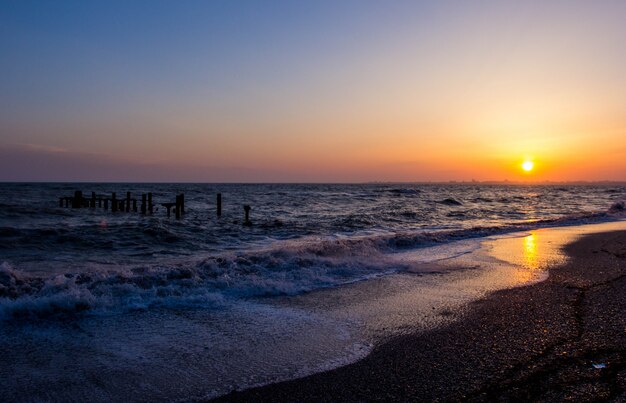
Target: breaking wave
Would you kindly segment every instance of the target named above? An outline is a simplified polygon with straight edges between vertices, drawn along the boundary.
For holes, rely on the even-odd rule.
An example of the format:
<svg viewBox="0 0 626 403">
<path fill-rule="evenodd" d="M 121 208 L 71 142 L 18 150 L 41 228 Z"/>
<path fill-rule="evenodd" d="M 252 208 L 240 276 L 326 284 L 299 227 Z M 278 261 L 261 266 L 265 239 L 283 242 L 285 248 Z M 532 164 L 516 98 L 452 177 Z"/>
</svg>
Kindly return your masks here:
<svg viewBox="0 0 626 403">
<path fill-rule="evenodd" d="M 82 314 L 107 314 L 154 308 L 219 307 L 231 298 L 253 298 L 284 295 L 294 295 L 322 288 L 335 286 L 408 269 L 411 263 L 400 263 L 392 258 L 394 252 L 442 244 L 458 240 L 483 237 L 544 227 L 570 225 L 614 220 L 625 216 L 624 201 L 614 203 L 606 213 L 572 215 L 554 220 L 544 220 L 496 227 L 477 227 L 459 230 L 417 231 L 412 232 L 348 237 L 315 238 L 293 241 L 281 241 L 272 247 L 251 251 L 222 253 L 190 263 L 165 266 L 139 266 L 85 273 L 66 273 L 45 278 L 31 275 L 5 262 L 0 265 L 0 319 L 23 319 Z"/>
</svg>

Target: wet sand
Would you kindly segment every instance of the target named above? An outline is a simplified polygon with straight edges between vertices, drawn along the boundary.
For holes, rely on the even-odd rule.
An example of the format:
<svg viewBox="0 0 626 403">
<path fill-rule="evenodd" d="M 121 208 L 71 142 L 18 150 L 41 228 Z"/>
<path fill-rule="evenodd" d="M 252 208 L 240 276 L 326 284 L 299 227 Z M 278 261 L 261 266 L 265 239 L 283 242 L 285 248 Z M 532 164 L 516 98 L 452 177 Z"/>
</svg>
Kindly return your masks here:
<svg viewBox="0 0 626 403">
<path fill-rule="evenodd" d="M 406 400 L 446 401 L 457 400 L 480 401 L 488 400 L 561 401 L 626 400 L 626 251 L 626 230 L 588 235 L 564 248 L 568 258 L 565 263 L 550 268 L 550 277 L 545 281 L 521 287 L 498 291 L 469 304 L 461 319 L 429 331 L 395 337 L 378 346 L 364 359 L 353 364 L 303 378 L 233 393 L 222 397 L 221 401 L 333 401 Z"/>
</svg>

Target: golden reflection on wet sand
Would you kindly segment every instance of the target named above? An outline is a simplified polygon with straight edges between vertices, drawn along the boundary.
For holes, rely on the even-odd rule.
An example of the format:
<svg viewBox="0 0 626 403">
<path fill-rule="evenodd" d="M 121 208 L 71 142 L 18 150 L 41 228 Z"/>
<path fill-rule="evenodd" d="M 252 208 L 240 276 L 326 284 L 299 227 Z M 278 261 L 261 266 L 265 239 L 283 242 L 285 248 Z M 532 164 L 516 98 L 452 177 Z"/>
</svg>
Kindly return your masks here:
<svg viewBox="0 0 626 403">
<path fill-rule="evenodd" d="M 522 285 L 530 282 L 539 281 L 545 278 L 547 274 L 546 270 L 549 265 L 561 263 L 565 261 L 566 257 L 561 251 L 564 239 L 557 240 L 557 238 L 562 238 L 564 234 L 558 234 L 553 231 L 542 229 L 530 231 L 522 236 L 516 236 L 490 241 L 487 250 L 488 255 L 502 262 L 510 264 L 510 274 L 512 282 L 517 285 Z"/>
<path fill-rule="evenodd" d="M 521 283 L 525 283 L 531 281 L 537 277 L 537 270 L 539 270 L 539 262 L 538 245 L 541 241 L 538 233 L 534 231 L 531 234 L 522 238 L 523 264 L 523 268 L 515 272 L 517 278 Z"/>
<path fill-rule="evenodd" d="M 626 221 L 617 221 L 617 222 L 568 227 L 537 229 L 518 236 L 500 237 L 487 242 L 483 251 L 486 255 L 511 266 L 511 272 L 512 280 L 519 285 L 531 282 L 539 281 L 547 277 L 547 269 L 551 266 L 563 264 L 567 261 L 567 257 L 562 248 L 583 235 L 595 232 L 617 230 L 626 228 Z"/>
<path fill-rule="evenodd" d="M 568 259 L 562 251 L 564 246 L 584 234 L 626 228 L 626 220 L 614 223 L 543 229 L 491 237 L 483 240 L 458 240 L 459 249 L 449 244 L 427 248 L 417 249 L 394 255 L 398 264 L 412 267 L 407 271 L 351 284 L 338 288 L 332 288 L 274 301 L 282 301 L 288 305 L 313 310 L 318 314 L 329 315 L 340 322 L 354 325 L 357 333 L 368 343 L 373 343 L 377 340 L 417 329 L 424 330 L 453 321 L 464 305 L 500 289 L 523 286 L 546 279 L 550 265 L 559 265 Z M 453 249 L 460 253 L 454 258 L 440 258 L 446 254 L 441 249 L 448 252 Z M 473 250 L 467 254 L 461 252 L 469 249 Z"/>
<path fill-rule="evenodd" d="M 523 238 L 524 247 L 525 259 L 527 266 L 531 267 L 536 268 L 537 264 L 537 244 L 536 239 L 537 235 L 535 233 L 531 233 L 531 234 Z"/>
</svg>

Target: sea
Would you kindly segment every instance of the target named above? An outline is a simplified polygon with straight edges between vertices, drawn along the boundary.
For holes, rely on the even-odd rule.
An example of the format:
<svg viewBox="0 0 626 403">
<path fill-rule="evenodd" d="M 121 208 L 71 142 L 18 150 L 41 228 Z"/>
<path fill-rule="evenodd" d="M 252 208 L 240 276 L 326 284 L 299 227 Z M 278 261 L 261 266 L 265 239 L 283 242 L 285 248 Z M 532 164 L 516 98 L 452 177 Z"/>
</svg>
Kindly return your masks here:
<svg viewBox="0 0 626 403">
<path fill-rule="evenodd" d="M 429 289 L 430 295 L 441 295 L 443 271 L 423 264 L 441 262 L 473 252 L 487 238 L 536 229 L 611 222 L 624 219 L 625 184 L 523 185 L 464 183 L 426 184 L 282 184 L 0 183 L 0 376 L 2 401 L 59 400 L 185 400 L 204 399 L 252 386 L 290 379 L 352 362 L 367 355 L 377 340 L 372 331 L 363 331 L 362 315 L 373 316 L 371 304 L 358 315 L 345 314 L 359 301 L 387 297 L 392 278 L 405 278 L 402 288 L 395 283 L 393 293 Z M 112 212 L 101 207 L 72 209 L 59 205 L 59 198 L 73 196 L 78 189 L 88 198 L 92 193 L 123 198 L 129 191 L 135 199 L 151 191 L 155 208 L 154 213 Z M 180 219 L 168 215 L 162 203 L 173 202 L 181 192 L 185 198 L 185 213 Z M 244 207 L 250 206 L 250 225 L 244 225 Z M 216 213 L 216 195 L 222 197 L 222 215 Z M 418 273 L 419 284 L 411 280 L 406 273 Z M 446 301 L 451 301 L 458 291 L 450 291 Z M 400 319 L 398 330 L 410 325 Z"/>
</svg>

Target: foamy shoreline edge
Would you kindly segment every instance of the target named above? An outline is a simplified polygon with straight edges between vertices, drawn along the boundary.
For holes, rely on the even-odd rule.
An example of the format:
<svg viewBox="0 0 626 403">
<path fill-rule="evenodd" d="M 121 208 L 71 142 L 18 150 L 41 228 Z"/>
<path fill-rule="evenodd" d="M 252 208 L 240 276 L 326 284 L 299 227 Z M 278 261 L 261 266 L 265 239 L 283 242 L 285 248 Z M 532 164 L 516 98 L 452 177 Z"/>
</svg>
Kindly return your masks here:
<svg viewBox="0 0 626 403">
<path fill-rule="evenodd" d="M 565 246 L 571 261 L 562 266 L 550 267 L 550 276 L 548 280 L 514 289 L 507 289 L 494 292 L 484 298 L 472 303 L 472 311 L 452 324 L 444 326 L 444 329 L 436 329 L 428 331 L 421 335 L 410 335 L 376 347 L 373 352 L 366 357 L 352 364 L 332 370 L 298 379 L 233 393 L 218 398 L 218 400 L 233 401 L 248 400 L 252 398 L 264 400 L 282 400 L 279 396 L 286 397 L 280 391 L 293 391 L 296 384 L 298 389 L 314 390 L 321 393 L 326 388 L 321 385 L 325 384 L 321 379 L 327 380 L 341 372 L 354 372 L 353 368 L 367 366 L 369 361 L 378 360 L 377 356 L 388 354 L 390 349 L 395 351 L 400 348 L 407 348 L 406 343 L 410 342 L 409 338 L 417 338 L 423 341 L 431 336 L 436 337 L 441 333 L 454 328 L 469 326 L 468 322 L 476 313 L 476 307 L 486 304 L 497 306 L 497 300 L 503 300 L 509 294 L 517 294 L 529 289 L 539 289 L 548 286 L 555 286 L 554 281 L 568 281 L 562 278 L 567 272 L 568 267 L 583 264 L 571 252 L 576 245 L 593 243 L 597 239 L 604 239 L 609 238 L 617 234 L 624 238 L 625 231 L 619 232 L 602 232 L 584 236 L 579 240 Z M 335 396 L 331 390 L 337 390 L 330 387 L 328 391 L 329 395 L 325 393 L 319 396 L 314 393 L 307 396 L 299 395 L 302 399 Z M 624 262 L 622 258 L 621 263 L 617 262 L 612 271 L 623 270 Z M 457 395 L 459 391 L 455 388 L 457 398 L 463 398 L 468 396 Z M 344 385 L 344 389 L 355 389 L 349 385 Z M 400 399 L 403 395 L 394 394 Z M 421 395 L 411 395 L 416 398 Z M 395 388 L 395 394 L 399 390 Z M 320 383 L 319 387 L 314 386 Z M 341 396 L 346 397 L 341 392 Z"/>
</svg>

